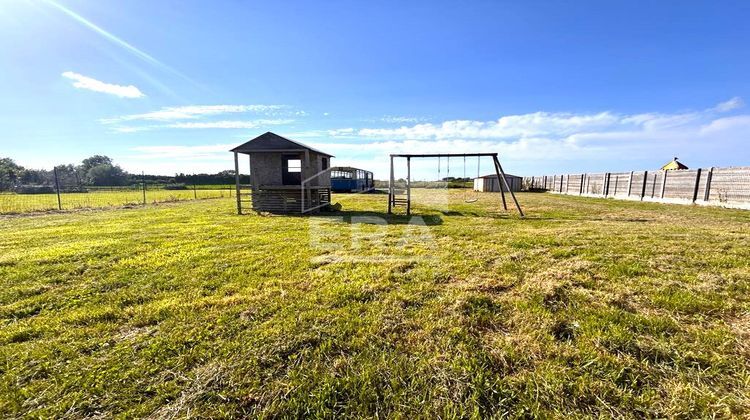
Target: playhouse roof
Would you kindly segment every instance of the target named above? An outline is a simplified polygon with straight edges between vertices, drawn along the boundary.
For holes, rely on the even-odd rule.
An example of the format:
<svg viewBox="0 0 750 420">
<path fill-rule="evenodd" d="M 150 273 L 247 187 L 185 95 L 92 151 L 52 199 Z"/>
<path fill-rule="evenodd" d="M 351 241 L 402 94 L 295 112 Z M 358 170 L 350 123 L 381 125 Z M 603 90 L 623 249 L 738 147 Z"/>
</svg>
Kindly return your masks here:
<svg viewBox="0 0 750 420">
<path fill-rule="evenodd" d="M 688 167 L 680 162 L 679 162 L 677 157 L 674 157 L 673 161 L 671 161 L 664 165 L 661 169 L 664 170 L 683 170 L 688 169 Z"/>
<path fill-rule="evenodd" d="M 307 150 L 327 156 L 332 157 L 334 156 L 271 132 L 267 132 L 234 148 L 230 151 L 244 154 L 251 153 L 275 152 L 296 151 L 302 151 Z"/>
</svg>

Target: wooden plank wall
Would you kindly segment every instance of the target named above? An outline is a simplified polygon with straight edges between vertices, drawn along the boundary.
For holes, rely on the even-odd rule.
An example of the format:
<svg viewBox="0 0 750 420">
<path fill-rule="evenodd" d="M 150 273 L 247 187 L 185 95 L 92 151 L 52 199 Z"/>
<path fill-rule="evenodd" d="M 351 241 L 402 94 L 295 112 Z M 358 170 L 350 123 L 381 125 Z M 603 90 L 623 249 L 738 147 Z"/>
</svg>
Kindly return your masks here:
<svg viewBox="0 0 750 420">
<path fill-rule="evenodd" d="M 274 213 L 294 213 L 298 214 L 302 213 L 302 203 L 301 190 L 292 189 L 290 190 L 255 190 L 251 191 L 252 209 L 258 211 Z M 316 189 L 311 191 L 310 197 L 305 203 L 305 209 L 325 204 L 330 204 L 331 195 L 329 189 Z"/>
<path fill-rule="evenodd" d="M 615 172 L 569 174 L 523 177 L 523 190 L 541 190 L 563 194 L 672 203 L 712 205 L 750 209 L 750 167 L 732 167 L 728 168 L 704 168 L 692 170 Z"/>
</svg>

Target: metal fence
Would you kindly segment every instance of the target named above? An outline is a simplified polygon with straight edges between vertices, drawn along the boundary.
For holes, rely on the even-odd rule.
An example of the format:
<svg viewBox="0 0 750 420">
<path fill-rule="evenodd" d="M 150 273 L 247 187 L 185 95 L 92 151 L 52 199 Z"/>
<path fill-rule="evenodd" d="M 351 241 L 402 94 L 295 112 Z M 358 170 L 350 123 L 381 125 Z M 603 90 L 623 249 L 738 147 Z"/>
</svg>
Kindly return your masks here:
<svg viewBox="0 0 750 420">
<path fill-rule="evenodd" d="M 159 203 L 207 199 L 230 198 L 235 194 L 233 185 L 196 185 L 174 184 L 156 184 L 143 181 L 126 186 L 82 186 L 78 184 L 66 183 L 61 178 L 56 176 L 49 184 L 28 186 L 21 186 L 5 191 L 0 191 L 0 214 L 11 214 L 58 210 L 71 210 L 78 209 L 135 206 Z"/>
<path fill-rule="evenodd" d="M 672 170 L 591 173 L 536 176 L 524 178 L 524 188 L 528 190 L 544 190 L 563 194 L 685 204 L 699 204 L 750 209 L 750 167 L 712 168 L 690 170 Z"/>
</svg>

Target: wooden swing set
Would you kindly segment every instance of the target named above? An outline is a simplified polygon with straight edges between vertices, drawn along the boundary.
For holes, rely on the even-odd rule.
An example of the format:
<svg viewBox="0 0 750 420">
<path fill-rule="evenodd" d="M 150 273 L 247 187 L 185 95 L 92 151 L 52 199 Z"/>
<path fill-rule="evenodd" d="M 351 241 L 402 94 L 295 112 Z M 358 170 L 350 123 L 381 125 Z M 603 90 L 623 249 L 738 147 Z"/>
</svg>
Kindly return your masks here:
<svg viewBox="0 0 750 420">
<path fill-rule="evenodd" d="M 477 157 L 477 176 L 479 178 L 480 158 L 485 157 L 491 157 L 498 180 L 503 209 L 508 211 L 505 193 L 506 189 L 509 192 L 521 217 L 525 216 L 516 198 L 514 193 L 508 184 L 506 176 L 498 159 L 498 153 L 469 153 L 465 154 L 390 154 L 390 174 L 389 183 L 388 214 L 392 214 L 394 207 L 401 206 L 405 206 L 407 215 L 411 214 L 411 158 L 438 158 L 438 177 L 440 177 L 440 163 L 442 158 L 447 158 L 447 167 L 448 177 L 450 174 L 450 157 L 463 157 L 464 167 L 464 179 L 466 174 L 466 157 Z M 394 169 L 394 158 L 401 158 L 406 158 L 407 168 L 406 187 L 404 196 L 396 196 Z M 478 199 L 465 199 L 464 202 L 471 203 L 476 202 Z"/>
</svg>

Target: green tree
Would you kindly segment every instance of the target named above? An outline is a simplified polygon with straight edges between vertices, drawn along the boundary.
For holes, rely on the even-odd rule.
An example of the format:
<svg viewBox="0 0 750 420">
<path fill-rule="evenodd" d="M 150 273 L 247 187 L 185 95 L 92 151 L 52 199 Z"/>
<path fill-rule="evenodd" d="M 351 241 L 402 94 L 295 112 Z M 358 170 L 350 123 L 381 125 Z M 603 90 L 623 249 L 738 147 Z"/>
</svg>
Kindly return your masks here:
<svg viewBox="0 0 750 420">
<path fill-rule="evenodd" d="M 23 172 L 20 179 L 20 184 L 25 185 L 51 185 L 54 181 L 51 171 L 41 169 L 43 170 L 30 169 L 26 168 Z"/>
<path fill-rule="evenodd" d="M 23 167 L 17 164 L 11 158 L 0 158 L 0 189 L 9 189 L 18 184 L 24 171 Z"/>
<path fill-rule="evenodd" d="M 90 157 L 83 160 L 79 168 L 82 174 L 87 174 L 89 170 L 96 166 L 103 165 L 113 165 L 113 161 L 110 157 L 103 155 L 94 155 Z"/>
<path fill-rule="evenodd" d="M 86 174 L 86 182 L 91 185 L 100 186 L 113 186 L 126 185 L 128 178 L 127 173 L 120 168 L 119 166 L 105 163 L 94 166 L 89 169 Z"/>
<path fill-rule="evenodd" d="M 61 189 L 79 188 L 81 186 L 80 173 L 79 168 L 78 168 L 71 164 L 65 165 L 60 165 L 56 167 L 58 180 Z"/>
</svg>

